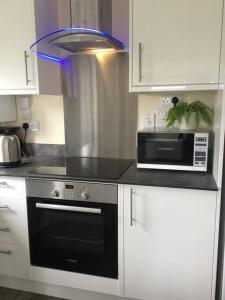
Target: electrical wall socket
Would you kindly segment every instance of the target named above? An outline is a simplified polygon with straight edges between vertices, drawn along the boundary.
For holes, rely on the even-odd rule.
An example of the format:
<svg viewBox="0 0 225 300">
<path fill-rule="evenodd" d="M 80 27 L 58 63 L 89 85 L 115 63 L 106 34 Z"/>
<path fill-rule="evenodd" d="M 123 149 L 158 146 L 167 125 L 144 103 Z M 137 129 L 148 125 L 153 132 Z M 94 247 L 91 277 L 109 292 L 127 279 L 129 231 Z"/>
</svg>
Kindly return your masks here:
<svg viewBox="0 0 225 300">
<path fill-rule="evenodd" d="M 144 115 L 144 128 L 154 128 L 155 126 L 155 114 L 153 113 L 149 113 L 145 112 Z"/>
<path fill-rule="evenodd" d="M 171 100 L 172 102 L 172 96 L 165 96 L 160 98 L 161 104 L 162 105 L 168 105 L 172 103 Z"/>
<path fill-rule="evenodd" d="M 179 99 L 179 102 L 182 101 L 182 96 L 172 95 L 170 96 L 164 96 L 160 98 L 161 104 L 162 105 L 173 105 L 172 100 L 175 96 L 176 97 Z"/>
<path fill-rule="evenodd" d="M 35 120 L 33 120 L 29 122 L 29 130 L 34 132 L 38 132 L 40 129 L 39 121 Z"/>
</svg>

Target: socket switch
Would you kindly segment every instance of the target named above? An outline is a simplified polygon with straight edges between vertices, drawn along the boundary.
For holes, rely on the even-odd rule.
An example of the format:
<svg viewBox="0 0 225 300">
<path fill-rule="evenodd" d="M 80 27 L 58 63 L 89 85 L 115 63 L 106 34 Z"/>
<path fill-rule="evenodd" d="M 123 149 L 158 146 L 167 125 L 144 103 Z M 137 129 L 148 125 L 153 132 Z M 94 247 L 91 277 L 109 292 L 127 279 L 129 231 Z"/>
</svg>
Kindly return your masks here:
<svg viewBox="0 0 225 300">
<path fill-rule="evenodd" d="M 29 130 L 34 132 L 38 132 L 40 129 L 39 121 L 35 120 L 33 120 L 29 122 Z"/>
<path fill-rule="evenodd" d="M 145 112 L 144 115 L 144 128 L 154 128 L 155 126 L 155 114 L 153 113 L 149 113 Z"/>
</svg>

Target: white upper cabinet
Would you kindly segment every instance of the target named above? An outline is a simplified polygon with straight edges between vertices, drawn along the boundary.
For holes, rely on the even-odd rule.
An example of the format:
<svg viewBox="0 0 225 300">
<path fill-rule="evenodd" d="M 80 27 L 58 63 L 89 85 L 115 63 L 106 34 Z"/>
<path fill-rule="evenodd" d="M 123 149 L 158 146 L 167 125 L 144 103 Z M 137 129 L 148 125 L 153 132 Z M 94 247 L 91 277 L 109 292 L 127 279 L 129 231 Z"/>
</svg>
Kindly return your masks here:
<svg viewBox="0 0 225 300">
<path fill-rule="evenodd" d="M 141 92 L 163 90 L 178 90 L 217 89 L 219 80 L 220 53 L 221 39 L 222 16 L 223 0 L 172 0 L 168 1 L 162 0 L 130 0 L 130 91 Z"/>
<path fill-rule="evenodd" d="M 194 190 L 189 190 L 155 187 L 125 186 L 124 191 L 124 297 L 146 300 L 213 300 L 215 289 L 215 273 L 216 260 L 214 256 L 217 251 L 215 247 L 217 214 L 217 192 Z"/>
<path fill-rule="evenodd" d="M 26 52 L 29 46 L 34 39 L 35 35 L 34 28 L 34 14 L 32 6 L 32 1 L 28 0 L 17 1 L 11 0 L 0 1 L 0 41 L 1 39 L 0 48 L 0 93 L 4 94 L 4 90 L 30 90 L 35 89 L 34 74 L 32 66 L 32 61 Z"/>
<path fill-rule="evenodd" d="M 4 0 L 0 2 L 0 95 L 15 94 L 37 94 L 41 93 L 50 94 L 60 94 L 61 89 L 60 82 L 60 67 L 53 63 L 45 62 L 45 64 L 30 53 L 29 46 L 41 37 L 37 33 L 43 35 L 48 33 L 48 28 L 46 27 L 42 32 L 38 31 L 39 24 L 46 24 L 40 14 L 35 20 L 35 14 L 39 11 L 34 9 L 34 0 L 21 0 L 17 1 L 13 0 Z M 46 0 L 46 6 L 44 12 L 50 8 L 48 4 L 50 2 Z M 51 15 L 50 13 L 49 22 L 51 22 Z M 55 26 L 54 29 L 57 29 L 55 24 L 51 24 Z M 44 1 L 40 0 L 38 1 L 41 3 Z M 42 16 L 46 15 L 42 12 Z M 54 7 L 52 9 L 54 12 Z"/>
</svg>

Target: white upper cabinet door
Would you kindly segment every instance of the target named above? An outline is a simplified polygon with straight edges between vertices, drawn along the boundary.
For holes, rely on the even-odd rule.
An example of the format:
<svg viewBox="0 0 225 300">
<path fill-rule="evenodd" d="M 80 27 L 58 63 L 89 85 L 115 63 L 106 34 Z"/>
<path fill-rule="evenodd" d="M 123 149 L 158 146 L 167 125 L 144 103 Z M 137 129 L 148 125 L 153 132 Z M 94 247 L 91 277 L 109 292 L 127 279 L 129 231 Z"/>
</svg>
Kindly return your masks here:
<svg viewBox="0 0 225 300">
<path fill-rule="evenodd" d="M 220 49 L 221 43 L 222 12 L 223 0 L 172 0 L 168 1 L 162 0 L 131 0 L 130 15 L 130 48 L 131 52 L 130 61 L 130 91 L 138 91 L 165 90 L 167 85 L 169 90 L 173 86 L 178 86 L 178 89 L 209 89 L 217 87 L 219 79 Z"/>
<path fill-rule="evenodd" d="M 214 300 L 215 273 L 213 277 L 214 259 L 214 251 L 216 220 L 216 213 L 217 193 L 209 191 L 189 190 L 175 189 L 169 188 L 126 186 L 124 196 L 124 296 L 130 298 L 149 300 Z"/>
<path fill-rule="evenodd" d="M 34 24 L 34 12 L 31 0 L 21 0 L 17 1 L 13 0 L 2 0 L 0 3 L 0 93 L 4 95 L 4 90 L 30 90 L 35 89 L 33 66 L 31 57 L 28 54 L 28 49 L 29 47 L 35 39 Z"/>
<path fill-rule="evenodd" d="M 0 3 L 0 95 L 31 94 L 44 94 L 57 95 L 61 94 L 61 75 L 60 64 L 37 58 L 35 54 L 32 54 L 29 48 L 36 40 L 59 28 L 59 21 L 57 1 L 47 0 L 1 0 Z M 66 0 L 60 0 L 61 2 Z"/>
</svg>

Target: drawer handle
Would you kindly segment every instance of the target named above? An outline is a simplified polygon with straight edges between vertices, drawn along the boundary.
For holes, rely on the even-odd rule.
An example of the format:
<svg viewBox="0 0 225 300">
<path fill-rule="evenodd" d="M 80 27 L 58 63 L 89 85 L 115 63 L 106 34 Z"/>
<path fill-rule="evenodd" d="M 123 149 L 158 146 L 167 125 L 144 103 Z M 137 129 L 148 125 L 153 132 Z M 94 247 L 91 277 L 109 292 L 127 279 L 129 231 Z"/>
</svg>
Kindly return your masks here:
<svg viewBox="0 0 225 300">
<path fill-rule="evenodd" d="M 6 227 L 7 228 L 0 228 L 0 232 L 10 232 L 10 228 Z"/>
<path fill-rule="evenodd" d="M 4 187 L 8 187 L 9 186 L 7 182 L 0 182 L 0 186 Z"/>
<path fill-rule="evenodd" d="M 5 205 L 1 206 L 0 204 L 0 209 L 6 210 L 10 211 L 10 207 L 7 205 Z"/>
<path fill-rule="evenodd" d="M 0 254 L 9 255 L 10 255 L 13 253 L 9 250 L 5 250 L 7 251 L 1 250 L 0 249 Z"/>
</svg>

